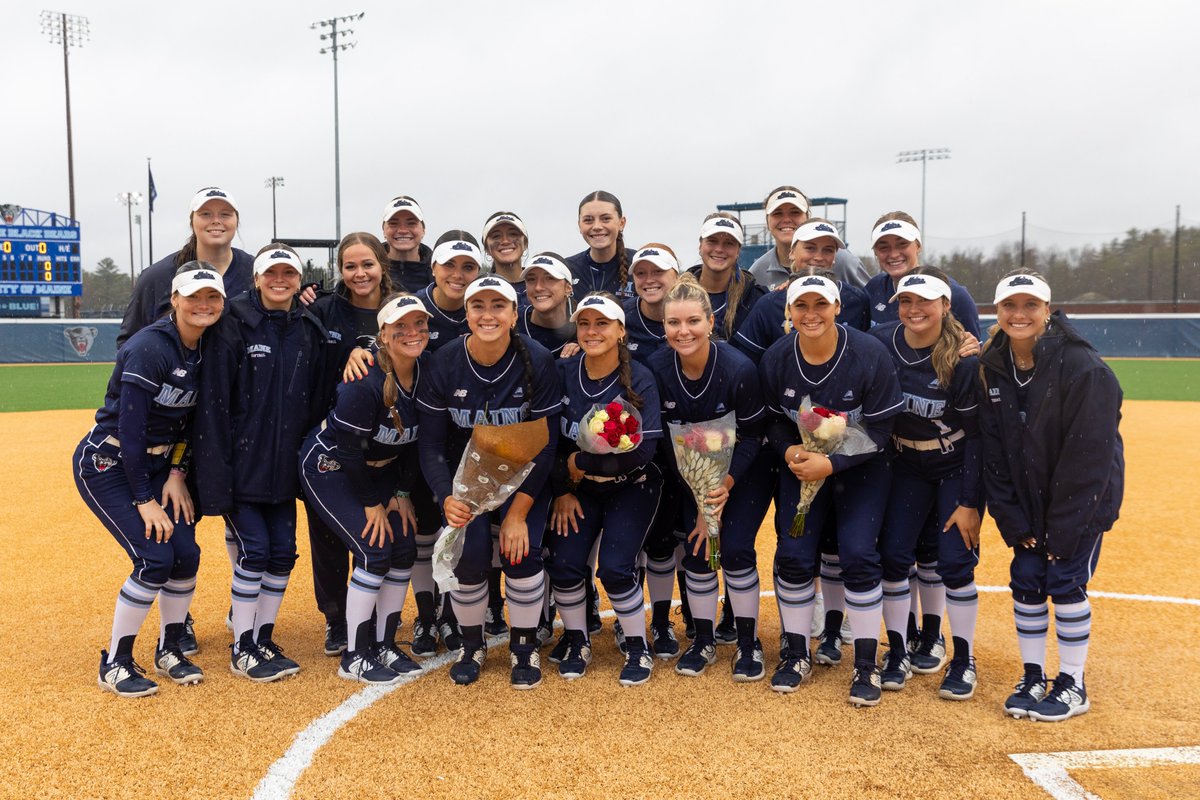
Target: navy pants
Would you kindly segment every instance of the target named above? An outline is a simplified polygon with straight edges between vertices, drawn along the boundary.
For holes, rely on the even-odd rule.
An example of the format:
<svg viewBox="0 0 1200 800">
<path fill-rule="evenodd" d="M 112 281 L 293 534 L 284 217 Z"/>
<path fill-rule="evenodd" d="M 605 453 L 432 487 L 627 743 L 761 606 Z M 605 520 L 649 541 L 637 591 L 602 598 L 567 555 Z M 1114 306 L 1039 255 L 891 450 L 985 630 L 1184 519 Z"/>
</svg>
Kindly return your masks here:
<svg viewBox="0 0 1200 800">
<path fill-rule="evenodd" d="M 275 575 L 289 575 L 298 557 L 296 546 L 296 506 L 295 499 L 280 503 L 235 503 L 232 511 L 223 516 L 238 548 L 238 564 L 246 570 L 253 572 L 269 572 Z"/>
<path fill-rule="evenodd" d="M 801 585 L 811 582 L 816 568 L 821 536 L 827 524 L 832 523 L 836 532 L 837 546 L 845 587 L 854 592 L 867 592 L 878 586 L 882 578 L 882 566 L 877 544 L 888 500 L 891 468 L 880 453 L 863 463 L 828 477 L 818 492 L 806 517 L 803 535 L 792 538 L 789 533 L 800 496 L 800 482 L 786 466 L 779 469 L 776 515 L 777 544 L 775 569 L 784 580 Z"/>
<path fill-rule="evenodd" d="M 766 515 L 774 494 L 773 468 L 770 463 L 776 458 L 763 450 L 740 481 L 734 484 L 721 516 L 720 546 L 720 563 L 723 570 L 735 572 L 758 568 L 755 544 L 758 531 Z M 683 565 L 688 572 L 699 573 L 712 573 L 702 545 L 697 554 L 693 555 L 694 541 L 685 545 L 686 552 Z M 690 490 L 684 485 L 685 532 L 690 533 L 696 525 L 696 506 Z"/>
<path fill-rule="evenodd" d="M 891 487 L 879 545 L 884 581 L 906 581 L 911 567 L 920 554 L 922 562 L 936 557 L 938 574 L 947 588 L 958 589 L 972 582 L 979 557 L 978 549 L 968 549 L 956 526 L 943 533 L 942 526 L 958 506 L 962 483 L 961 458 L 946 464 L 946 456 L 938 451 L 918 451 L 904 448 L 892 462 Z"/>
<path fill-rule="evenodd" d="M 1050 561 L 1043 551 L 1026 549 L 1019 546 L 1014 549 L 1013 558 L 1010 568 L 1010 586 L 1014 599 L 1018 602 L 1030 605 L 1037 605 L 1045 601 L 1048 596 L 1053 598 L 1056 604 L 1081 603 L 1087 596 L 1087 586 L 1097 566 L 1104 532 L 1094 532 L 1082 536 L 1074 554 L 1069 559 Z"/>
<path fill-rule="evenodd" d="M 492 565 L 493 547 L 492 524 L 499 526 L 514 500 L 515 494 L 494 512 L 474 517 L 466 528 L 462 556 L 454 572 L 461 584 L 472 585 L 485 583 Z M 546 529 L 552 493 L 548 485 L 540 491 L 527 515 L 529 553 L 517 564 L 513 564 L 502 552 L 500 556 L 501 566 L 505 575 L 512 578 L 532 577 L 543 570 L 543 540 Z"/>
<path fill-rule="evenodd" d="M 349 576 L 349 554 L 346 546 L 333 530 L 324 522 L 318 510 L 306 493 L 304 499 L 306 512 L 315 598 L 319 609 L 328 619 L 340 619 L 345 617 L 346 594 Z"/>
<path fill-rule="evenodd" d="M 662 479 L 658 467 L 651 462 L 616 481 L 608 482 L 582 481 L 575 495 L 582 509 L 583 518 L 578 520 L 579 530 L 560 537 L 555 531 L 549 534 L 548 544 L 551 555 L 546 567 L 555 588 L 566 589 L 590 580 L 589 556 L 596 539 L 600 538 L 597 573 L 608 595 L 623 595 L 637 586 L 636 570 L 638 558 L 659 510 Z"/>
<path fill-rule="evenodd" d="M 161 586 L 170 579 L 183 580 L 192 578 L 197 574 L 200 560 L 200 549 L 196 541 L 194 524 L 189 524 L 181 519 L 175 523 L 171 538 L 161 543 L 145 536 L 145 525 L 136 507 L 132 505 L 132 492 L 125 474 L 119 449 L 103 441 L 108 437 L 103 431 L 92 429 L 77 446 L 72 459 L 72 470 L 80 496 L 130 558 L 133 565 L 132 577 L 149 586 Z M 162 491 L 170 472 L 169 455 L 152 457 L 150 480 L 155 502 L 161 501 Z"/>
<path fill-rule="evenodd" d="M 393 512 L 387 516 L 393 532 L 392 540 L 377 541 L 372 545 L 362 534 L 366 524 L 365 510 L 355 491 L 348 476 L 340 470 L 321 472 L 318 467 L 318 457 L 322 448 L 314 447 L 307 450 L 308 455 L 301 463 L 301 481 L 307 498 L 325 524 L 335 533 L 350 552 L 356 566 L 374 575 L 385 575 L 391 567 L 404 569 L 412 567 L 416 556 L 415 532 L 411 531 L 405 537 L 399 515 Z"/>
<path fill-rule="evenodd" d="M 682 485 L 673 469 L 651 461 L 661 477 L 660 497 L 652 524 L 644 542 L 643 549 L 650 560 L 665 561 L 673 558 L 675 549 L 680 542 L 677 534 L 683 527 L 681 505 L 690 495 L 686 487 Z"/>
</svg>

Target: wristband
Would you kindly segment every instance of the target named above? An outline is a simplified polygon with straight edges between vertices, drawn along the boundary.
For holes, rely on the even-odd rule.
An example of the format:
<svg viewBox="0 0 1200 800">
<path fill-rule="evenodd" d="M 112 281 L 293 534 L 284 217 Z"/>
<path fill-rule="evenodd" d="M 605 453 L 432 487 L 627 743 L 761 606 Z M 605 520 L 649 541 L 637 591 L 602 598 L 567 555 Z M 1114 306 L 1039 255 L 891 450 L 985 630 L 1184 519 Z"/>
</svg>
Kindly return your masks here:
<svg viewBox="0 0 1200 800">
<path fill-rule="evenodd" d="M 183 478 L 187 478 L 187 472 L 185 469 L 178 467 L 172 467 L 169 473 L 173 476 L 176 475 Z"/>
<path fill-rule="evenodd" d="M 393 492 L 393 497 L 397 499 L 406 499 L 410 497 L 410 492 L 398 489 Z"/>
<path fill-rule="evenodd" d="M 142 500 L 133 499 L 132 505 L 136 507 L 150 503 L 154 501 L 153 497 Z"/>
</svg>

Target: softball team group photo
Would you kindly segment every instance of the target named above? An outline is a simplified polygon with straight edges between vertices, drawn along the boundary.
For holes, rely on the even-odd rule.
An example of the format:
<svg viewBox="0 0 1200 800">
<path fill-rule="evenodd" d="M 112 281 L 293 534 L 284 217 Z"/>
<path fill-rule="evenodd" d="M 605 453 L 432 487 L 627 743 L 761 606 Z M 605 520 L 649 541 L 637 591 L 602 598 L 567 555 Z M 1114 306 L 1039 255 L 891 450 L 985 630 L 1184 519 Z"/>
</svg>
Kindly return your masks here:
<svg viewBox="0 0 1200 800">
<path fill-rule="evenodd" d="M 155 676 L 185 686 L 205 680 L 190 608 L 202 556 L 195 531 L 200 516 L 222 517 L 231 573 L 228 654 L 204 654 L 204 669 L 228 666 L 239 679 L 267 684 L 310 669 L 331 669 L 347 680 L 385 686 L 407 680 L 440 652 L 452 653 L 449 678 L 466 688 L 486 670 L 508 668 L 512 689 L 533 689 L 548 679 L 613 681 L 614 688 L 697 677 L 714 668 L 782 694 L 798 693 L 823 670 L 849 661 L 849 703 L 874 707 L 886 692 L 932 691 L 948 702 L 972 700 L 979 675 L 974 647 L 982 515 L 994 518 L 1010 560 L 1012 616 L 1023 669 L 1001 709 L 1012 718 L 1060 722 L 1090 710 L 1085 671 L 1091 626 L 1088 586 L 1123 495 L 1122 392 L 1112 371 L 1052 301 L 1052 286 L 1027 268 L 995 276 L 995 326 L 982 330 L 975 299 L 953 277 L 923 263 L 920 222 L 900 210 L 880 215 L 870 234 L 877 275 L 848 251 L 836 224 L 812 215 L 805 193 L 787 184 L 768 192 L 763 206 L 774 245 L 747 270 L 737 264 L 746 237 L 738 217 L 720 211 L 696 220 L 698 259 L 653 239 L 628 247 L 624 208 L 613 193 L 592 191 L 575 208 L 584 249 L 570 256 L 530 248 L 532 233 L 512 210 L 433 236 L 418 200 L 402 194 L 382 205 L 381 217 L 338 243 L 333 288 L 303 285 L 304 262 L 291 246 L 271 241 L 254 255 L 234 247 L 240 208 L 231 192 L 208 186 L 191 198 L 187 243 L 139 275 L 122 323 L 116 362 L 94 424 L 74 451 L 71 468 L 81 497 L 133 566 L 116 593 L 111 635 L 99 658 L 98 685 L 122 698 L 153 695 L 160 687 L 135 658 L 135 642 L 157 598 L 160 624 L 151 657 Z M 303 501 L 315 598 L 314 626 L 323 618 L 329 666 L 295 661 L 276 622 L 298 557 L 297 500 Z M 776 642 L 759 637 L 763 576 L 770 578 L 782 633 Z M 592 639 L 604 630 L 600 594 L 608 597 L 619 660 L 592 659 Z M 760 560 L 755 545 L 774 530 L 774 559 Z M 1058 664 L 1046 663 L 1052 614 Z M 507 652 L 497 659 L 495 638 L 507 635 Z"/>
</svg>

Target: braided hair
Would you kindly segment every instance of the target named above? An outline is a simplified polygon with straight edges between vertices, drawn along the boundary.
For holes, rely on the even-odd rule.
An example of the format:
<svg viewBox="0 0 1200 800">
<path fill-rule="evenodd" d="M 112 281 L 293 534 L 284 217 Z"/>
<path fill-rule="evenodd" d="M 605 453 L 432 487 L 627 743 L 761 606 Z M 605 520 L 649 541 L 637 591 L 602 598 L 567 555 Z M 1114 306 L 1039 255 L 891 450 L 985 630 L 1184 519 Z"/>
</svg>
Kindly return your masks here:
<svg viewBox="0 0 1200 800">
<path fill-rule="evenodd" d="M 526 418 L 532 406 L 533 400 L 533 378 L 534 372 L 531 357 L 527 346 L 520 333 L 513 329 L 510 334 L 512 344 L 522 362 L 524 391 L 527 402 Z"/>
<path fill-rule="evenodd" d="M 623 236 L 623 230 L 619 230 L 617 235 L 616 242 L 618 262 L 618 290 L 623 292 L 628 282 L 629 259 Z M 624 218 L 622 207 L 618 198 L 609 192 L 602 190 L 597 190 L 584 197 L 579 204 L 578 209 L 579 213 L 587 203 L 597 201 L 609 203 L 614 207 L 618 217 Z"/>
<path fill-rule="evenodd" d="M 379 367 L 383 370 L 385 377 L 383 392 L 383 403 L 388 410 L 398 433 L 403 433 L 404 427 L 396 408 L 396 404 L 399 398 L 399 381 L 395 374 L 395 368 L 386 346 L 380 345 L 377 350 L 376 357 Z M 388 295 L 381 303 L 381 307 L 399 297 L 412 296 L 405 292 L 399 292 Z M 376 337 L 378 342 L 382 342 L 383 330 L 382 325 Z"/>
<path fill-rule="evenodd" d="M 618 373 L 618 381 L 622 387 L 623 395 L 630 405 L 636 409 L 641 410 L 644 405 L 644 399 L 633 389 L 632 378 L 631 355 L 625 342 L 625 338 L 623 335 L 618 341 L 617 345 L 619 362 Z M 620 305 L 618 298 L 610 292 L 596 291 L 588 294 L 587 296 L 600 296 Z"/>
</svg>

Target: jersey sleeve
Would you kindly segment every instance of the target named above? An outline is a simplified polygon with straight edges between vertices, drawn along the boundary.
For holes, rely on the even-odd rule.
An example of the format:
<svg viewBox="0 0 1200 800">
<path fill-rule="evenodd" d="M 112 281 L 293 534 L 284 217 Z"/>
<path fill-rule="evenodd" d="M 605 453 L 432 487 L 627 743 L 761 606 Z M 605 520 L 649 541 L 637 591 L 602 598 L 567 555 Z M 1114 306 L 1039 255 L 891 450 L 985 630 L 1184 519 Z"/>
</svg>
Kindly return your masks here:
<svg viewBox="0 0 1200 800">
<path fill-rule="evenodd" d="M 123 468 L 132 493 L 133 500 L 139 503 L 153 498 L 153 488 L 150 481 L 150 460 L 147 453 L 146 422 L 149 416 L 153 399 L 152 389 L 133 381 L 122 381 L 120 389 L 120 414 L 118 420 L 118 432 Z"/>
<path fill-rule="evenodd" d="M 779 339 L 784 333 L 782 313 L 777 313 L 769 294 L 751 308 L 743 324 L 739 326 L 729 342 L 753 362 L 757 364 L 773 342 Z"/>
<path fill-rule="evenodd" d="M 429 362 L 429 368 L 423 371 L 417 390 L 416 403 L 419 421 L 418 453 L 421 469 L 439 507 L 446 497 L 450 496 L 452 488 L 451 466 L 447 463 L 446 454 L 448 443 L 449 414 L 444 391 L 444 371 L 450 363 L 451 348 L 435 353 Z"/>
<path fill-rule="evenodd" d="M 964 432 L 962 478 L 958 505 L 982 510 L 982 438 L 979 426 L 979 373 L 977 359 L 969 358 L 960 361 L 955 371 L 950 388 L 950 401 L 960 418 Z"/>
<path fill-rule="evenodd" d="M 736 483 L 742 479 L 755 461 L 761 448 L 763 428 L 766 418 L 766 411 L 763 402 L 758 373 L 752 362 L 747 359 L 739 359 L 735 375 L 735 394 L 737 429 L 737 438 L 729 473 Z"/>
<path fill-rule="evenodd" d="M 856 354 L 860 359 L 867 376 L 863 391 L 862 412 L 862 424 L 865 431 L 879 450 L 875 452 L 851 456 L 839 454 L 830 455 L 830 460 L 835 474 L 864 462 L 885 450 L 889 442 L 895 418 L 903 409 L 904 401 L 894 363 L 883 344 L 868 335 L 862 335 L 855 331 L 847 331 L 855 340 Z"/>
<path fill-rule="evenodd" d="M 335 435 L 337 456 L 345 475 L 349 478 L 357 498 L 364 507 L 376 505 L 380 500 L 372 490 L 374 486 L 368 471 L 365 456 L 371 437 L 374 432 L 377 413 L 382 404 L 382 400 L 369 382 L 359 381 L 340 386 L 330 419 Z"/>
<path fill-rule="evenodd" d="M 787 415 L 780 400 L 782 370 L 780 366 L 781 357 L 794 345 L 778 345 L 772 347 L 759 364 L 760 387 L 766 409 L 765 436 L 768 446 L 772 447 L 781 459 L 785 456 L 787 448 L 800 443 L 798 428 Z M 789 335 L 787 342 L 793 341 Z"/>
</svg>

